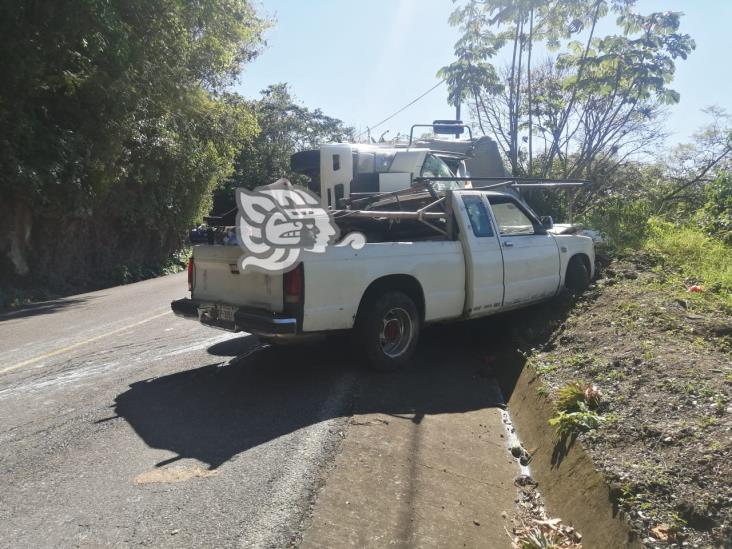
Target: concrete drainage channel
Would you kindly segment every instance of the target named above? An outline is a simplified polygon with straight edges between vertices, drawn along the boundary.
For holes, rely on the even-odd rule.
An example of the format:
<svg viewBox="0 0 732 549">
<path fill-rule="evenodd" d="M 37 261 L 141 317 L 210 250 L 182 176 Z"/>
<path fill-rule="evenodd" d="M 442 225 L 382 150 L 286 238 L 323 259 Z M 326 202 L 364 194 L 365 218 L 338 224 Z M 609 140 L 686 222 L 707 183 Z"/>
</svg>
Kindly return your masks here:
<svg viewBox="0 0 732 549">
<path fill-rule="evenodd" d="M 642 548 L 640 540 L 614 506 L 607 483 L 595 468 L 590 457 L 576 440 L 559 441 L 547 421 L 553 414 L 552 403 L 538 393 L 539 380 L 534 370 L 524 364 L 523 357 L 517 354 L 500 361 L 509 367 L 501 372 L 499 382 L 508 402 L 507 410 L 503 412 L 503 420 L 506 430 L 509 450 L 522 468 L 516 483 L 521 493 L 517 501 L 519 505 L 530 497 L 522 487 L 535 486 L 541 495 L 534 504 L 538 508 L 538 519 L 545 521 L 543 503 L 548 517 L 561 518 L 562 522 L 580 533 L 582 546 L 586 549 L 613 547 Z"/>
<path fill-rule="evenodd" d="M 607 485 L 579 443 L 557 444 L 555 432 L 547 423 L 553 413 L 552 404 L 537 393 L 538 379 L 514 345 L 499 324 L 480 324 L 471 329 L 462 327 L 434 332 L 425 340 L 415 366 L 389 375 L 363 374 L 357 387 L 348 429 L 325 483 L 319 488 L 312 511 L 303 521 L 300 538 L 292 541 L 301 548 L 340 547 L 427 546 L 510 547 L 511 535 L 550 531 L 559 534 L 564 547 L 578 547 L 576 533 L 580 533 L 583 548 L 641 547 L 627 523 L 614 510 Z"/>
</svg>

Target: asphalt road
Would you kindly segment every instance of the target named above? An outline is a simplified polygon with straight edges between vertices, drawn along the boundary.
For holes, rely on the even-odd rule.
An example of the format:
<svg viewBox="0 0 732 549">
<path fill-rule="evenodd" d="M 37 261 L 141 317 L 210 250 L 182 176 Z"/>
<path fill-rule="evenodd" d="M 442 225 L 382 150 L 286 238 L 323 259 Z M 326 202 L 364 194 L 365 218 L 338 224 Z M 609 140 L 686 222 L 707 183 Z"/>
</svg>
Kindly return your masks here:
<svg viewBox="0 0 732 549">
<path fill-rule="evenodd" d="M 254 337 L 217 331 L 171 315 L 169 301 L 186 295 L 186 274 L 180 274 L 67 298 L 0 315 L 0 547 L 85 547 L 138 545 L 158 547 L 283 547 L 298 541 L 319 487 L 324 483 L 354 409 L 390 414 L 459 413 L 493 406 L 501 400 L 497 384 L 490 376 L 476 375 L 482 366 L 459 356 L 470 352 L 470 344 L 460 343 L 458 355 L 452 352 L 453 339 L 427 332 L 420 347 L 426 366 L 390 381 L 389 377 L 370 373 L 354 363 L 345 349 L 325 344 L 280 349 L 258 348 Z M 467 401 L 461 384 L 473 386 L 471 398 Z"/>
<path fill-rule="evenodd" d="M 171 315 L 168 302 L 187 293 L 185 273 L 59 300 L 0 316 L 0 545 L 4 547 L 58 547 L 139 544 L 153 546 L 285 546 L 294 536 L 336 443 L 341 439 L 356 370 L 313 347 L 247 353 L 256 343 L 249 337 L 213 330 Z"/>
</svg>

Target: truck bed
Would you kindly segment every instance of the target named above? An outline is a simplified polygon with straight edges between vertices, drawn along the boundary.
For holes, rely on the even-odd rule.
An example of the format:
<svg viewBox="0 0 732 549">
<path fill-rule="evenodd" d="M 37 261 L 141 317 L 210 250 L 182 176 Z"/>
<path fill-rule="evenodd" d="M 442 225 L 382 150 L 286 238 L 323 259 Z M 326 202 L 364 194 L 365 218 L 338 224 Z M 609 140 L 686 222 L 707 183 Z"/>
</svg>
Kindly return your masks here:
<svg viewBox="0 0 732 549">
<path fill-rule="evenodd" d="M 322 254 L 304 253 L 302 260 L 304 275 L 304 303 L 298 330 L 302 332 L 352 328 L 362 295 L 374 280 L 391 275 L 399 276 L 410 275 L 420 281 L 425 294 L 430 295 L 425 307 L 424 318 L 428 321 L 458 317 L 462 314 L 465 298 L 463 285 L 453 283 L 457 280 L 464 280 L 465 270 L 461 244 L 456 241 L 425 241 L 421 242 L 398 242 L 368 243 L 360 251 L 346 247 L 331 246 Z M 240 272 L 237 263 L 243 252 L 238 246 L 208 245 L 196 245 L 193 253 L 194 267 L 191 299 L 197 303 L 223 304 L 261 310 L 277 314 L 284 311 L 284 275 L 253 272 Z"/>
</svg>

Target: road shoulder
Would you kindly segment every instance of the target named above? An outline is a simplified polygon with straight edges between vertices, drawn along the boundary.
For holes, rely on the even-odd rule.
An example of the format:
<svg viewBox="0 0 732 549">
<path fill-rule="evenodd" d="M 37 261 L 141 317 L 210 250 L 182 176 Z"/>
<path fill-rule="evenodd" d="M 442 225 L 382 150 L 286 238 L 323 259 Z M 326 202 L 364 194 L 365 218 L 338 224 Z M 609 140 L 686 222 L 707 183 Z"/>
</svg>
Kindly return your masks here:
<svg viewBox="0 0 732 549">
<path fill-rule="evenodd" d="M 513 481 L 518 472 L 517 466 L 507 450 L 500 409 L 490 399 L 481 379 L 477 378 L 464 396 L 469 409 L 453 411 L 449 405 L 452 384 L 434 385 L 428 374 L 409 394 L 418 401 L 424 385 L 429 384 L 431 393 L 442 392 L 443 401 L 434 403 L 428 414 L 419 404 L 407 413 L 383 413 L 394 408 L 383 403 L 402 391 L 392 388 L 373 411 L 369 411 L 374 397 L 368 393 L 358 402 L 340 453 L 316 502 L 310 522 L 306 527 L 300 548 L 405 546 L 412 547 L 511 547 L 510 532 L 516 493 Z"/>
</svg>

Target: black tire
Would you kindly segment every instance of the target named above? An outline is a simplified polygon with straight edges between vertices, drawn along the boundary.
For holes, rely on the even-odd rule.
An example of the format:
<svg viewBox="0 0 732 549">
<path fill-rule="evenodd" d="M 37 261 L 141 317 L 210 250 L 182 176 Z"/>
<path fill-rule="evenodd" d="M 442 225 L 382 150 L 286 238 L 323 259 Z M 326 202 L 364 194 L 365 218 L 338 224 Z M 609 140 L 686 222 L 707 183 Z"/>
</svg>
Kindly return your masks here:
<svg viewBox="0 0 732 549">
<path fill-rule="evenodd" d="M 571 290 L 579 292 L 586 290 L 590 283 L 590 274 L 584 260 L 579 256 L 573 256 L 568 263 L 566 271 L 565 283 L 565 287 Z"/>
<path fill-rule="evenodd" d="M 356 336 L 358 344 L 370 367 L 380 371 L 394 371 L 408 364 L 415 352 L 420 330 L 420 316 L 414 301 L 407 295 L 398 291 L 389 291 L 378 296 L 363 305 L 356 326 Z"/>
</svg>

